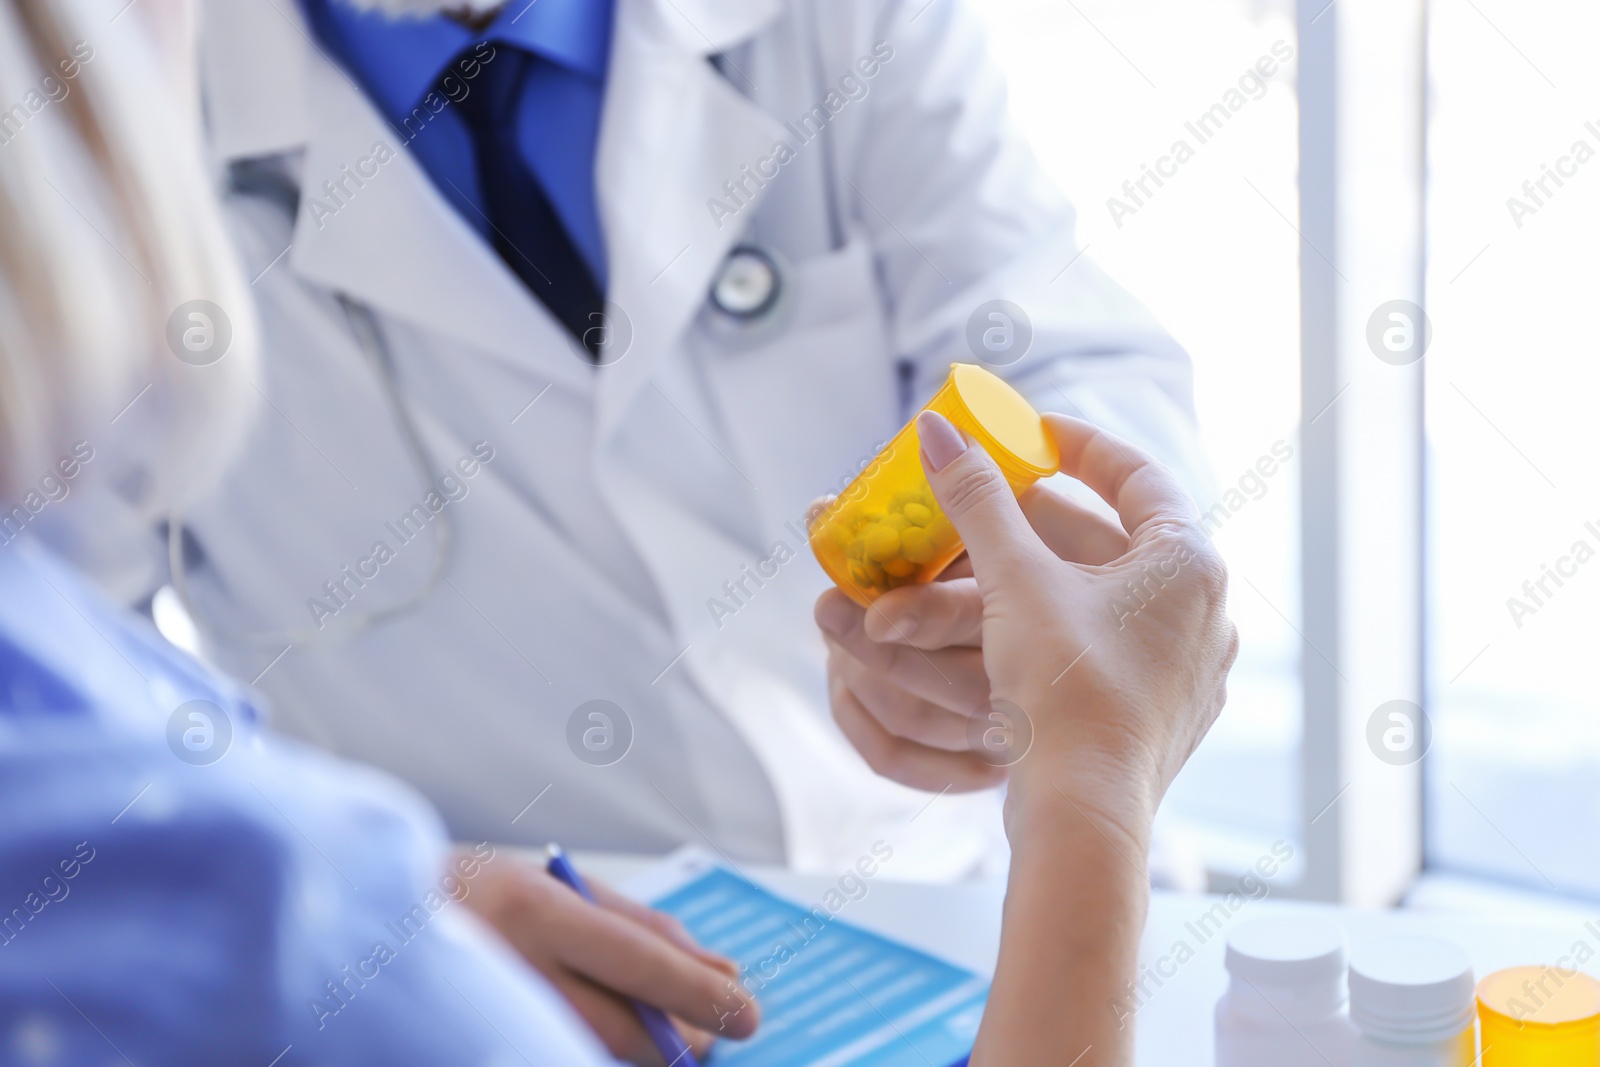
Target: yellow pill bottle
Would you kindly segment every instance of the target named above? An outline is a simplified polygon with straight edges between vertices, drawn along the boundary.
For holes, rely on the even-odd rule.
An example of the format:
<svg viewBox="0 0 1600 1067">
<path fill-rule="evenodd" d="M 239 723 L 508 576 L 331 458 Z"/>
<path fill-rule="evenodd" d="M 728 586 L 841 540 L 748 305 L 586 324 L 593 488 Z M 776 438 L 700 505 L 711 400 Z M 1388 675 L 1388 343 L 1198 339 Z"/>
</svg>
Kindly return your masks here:
<svg viewBox="0 0 1600 1067">
<path fill-rule="evenodd" d="M 1554 967 L 1525 966 L 1491 973 L 1480 982 L 1477 993 L 1482 1067 L 1596 1067 L 1600 1062 L 1600 982 L 1590 976 Z"/>
<path fill-rule="evenodd" d="M 814 521 L 809 539 L 816 558 L 840 589 L 864 607 L 893 588 L 931 580 L 964 552 L 963 543 L 933 496 L 922 466 L 919 439 L 913 418 Z M 1060 468 L 1057 447 L 1034 408 L 1007 382 L 978 365 L 954 363 L 948 379 L 924 409 L 940 413 L 987 450 L 1017 495 Z"/>
</svg>

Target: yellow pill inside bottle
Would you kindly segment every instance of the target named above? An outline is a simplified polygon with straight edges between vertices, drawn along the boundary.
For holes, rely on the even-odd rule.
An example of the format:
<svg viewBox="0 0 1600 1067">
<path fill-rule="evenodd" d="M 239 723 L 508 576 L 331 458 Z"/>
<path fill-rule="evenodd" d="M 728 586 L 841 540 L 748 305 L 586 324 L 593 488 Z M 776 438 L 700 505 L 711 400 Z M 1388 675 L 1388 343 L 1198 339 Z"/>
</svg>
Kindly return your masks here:
<svg viewBox="0 0 1600 1067">
<path fill-rule="evenodd" d="M 1594 1067 L 1600 1060 L 1600 982 L 1586 974 L 1559 967 L 1524 966 L 1502 970 L 1489 975 L 1480 982 L 1477 993 L 1482 1067 Z"/>
<path fill-rule="evenodd" d="M 827 574 L 851 598 L 865 607 L 892 588 L 932 580 L 965 550 L 957 532 L 941 510 L 924 475 L 914 419 L 901 429 L 874 459 L 814 521 L 810 535 L 811 548 Z M 1011 385 L 981 366 L 955 363 L 946 382 L 923 409 L 938 412 L 982 446 L 995 461 L 1013 492 L 1018 495 L 1059 468 L 1059 455 L 1053 438 L 1046 432 L 1038 413 Z"/>
</svg>

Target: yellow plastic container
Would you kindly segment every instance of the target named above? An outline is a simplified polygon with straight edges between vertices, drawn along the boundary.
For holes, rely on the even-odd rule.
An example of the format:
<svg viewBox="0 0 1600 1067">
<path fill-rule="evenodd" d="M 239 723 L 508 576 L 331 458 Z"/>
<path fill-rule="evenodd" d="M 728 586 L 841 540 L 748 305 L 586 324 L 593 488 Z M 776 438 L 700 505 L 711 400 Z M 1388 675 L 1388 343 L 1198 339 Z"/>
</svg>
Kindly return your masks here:
<svg viewBox="0 0 1600 1067">
<path fill-rule="evenodd" d="M 1596 1067 L 1600 1062 L 1600 981 L 1581 973 L 1573 974 L 1556 967 L 1531 966 L 1506 969 L 1489 975 L 1480 982 L 1477 991 L 1482 1067 Z"/>
<path fill-rule="evenodd" d="M 809 540 L 815 556 L 840 589 L 864 607 L 885 593 L 906 584 L 931 581 L 965 550 L 957 532 L 937 504 L 922 468 L 919 439 L 913 418 L 814 522 Z M 1060 458 L 1053 438 L 1045 432 L 1038 412 L 1006 382 L 977 364 L 954 364 L 947 381 L 923 409 L 938 412 L 984 447 L 999 467 L 1014 493 L 1020 494 L 1039 479 L 1057 472 Z"/>
</svg>

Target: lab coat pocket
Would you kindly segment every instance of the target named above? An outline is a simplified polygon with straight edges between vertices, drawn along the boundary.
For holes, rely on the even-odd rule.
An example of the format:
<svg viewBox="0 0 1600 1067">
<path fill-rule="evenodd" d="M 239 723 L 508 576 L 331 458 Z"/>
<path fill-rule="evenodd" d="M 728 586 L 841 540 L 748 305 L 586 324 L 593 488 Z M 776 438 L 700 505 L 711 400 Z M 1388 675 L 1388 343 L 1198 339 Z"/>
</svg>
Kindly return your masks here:
<svg viewBox="0 0 1600 1067">
<path fill-rule="evenodd" d="M 726 323 L 709 322 L 710 308 L 691 334 L 690 348 L 718 405 L 740 468 L 762 489 L 759 495 L 763 529 L 776 535 L 786 523 L 798 521 L 813 498 L 840 490 L 893 432 L 897 411 L 896 372 L 870 244 L 858 235 L 836 251 L 794 262 L 782 282 L 789 288 L 783 320 L 771 334 L 744 345 L 728 342 Z"/>
</svg>

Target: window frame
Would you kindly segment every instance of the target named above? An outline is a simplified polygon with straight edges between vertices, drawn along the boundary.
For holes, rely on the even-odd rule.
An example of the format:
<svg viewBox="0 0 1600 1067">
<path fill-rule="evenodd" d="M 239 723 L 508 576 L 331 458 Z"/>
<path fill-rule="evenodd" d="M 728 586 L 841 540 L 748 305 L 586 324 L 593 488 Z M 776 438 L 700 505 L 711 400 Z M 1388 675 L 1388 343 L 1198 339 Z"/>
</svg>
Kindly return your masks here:
<svg viewBox="0 0 1600 1067">
<path fill-rule="evenodd" d="M 1422 869 L 1422 761 L 1397 766 L 1378 758 L 1368 744 L 1368 723 L 1380 704 L 1397 698 L 1424 705 L 1424 513 L 1423 380 L 1421 360 L 1399 367 L 1379 359 L 1367 344 L 1368 321 L 1382 303 L 1400 298 L 1424 306 L 1423 273 L 1427 8 L 1425 0 L 1296 0 L 1298 44 L 1301 348 L 1301 608 L 1303 723 L 1300 752 L 1303 870 L 1284 895 L 1363 906 L 1397 904 Z"/>
</svg>

